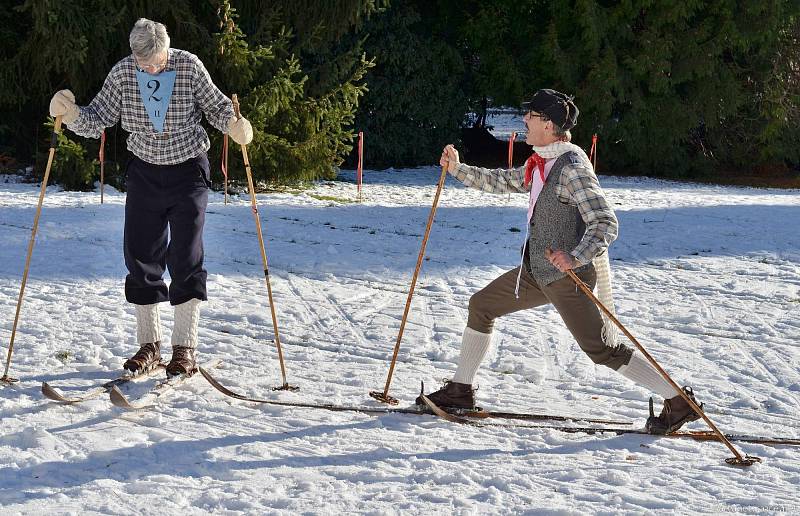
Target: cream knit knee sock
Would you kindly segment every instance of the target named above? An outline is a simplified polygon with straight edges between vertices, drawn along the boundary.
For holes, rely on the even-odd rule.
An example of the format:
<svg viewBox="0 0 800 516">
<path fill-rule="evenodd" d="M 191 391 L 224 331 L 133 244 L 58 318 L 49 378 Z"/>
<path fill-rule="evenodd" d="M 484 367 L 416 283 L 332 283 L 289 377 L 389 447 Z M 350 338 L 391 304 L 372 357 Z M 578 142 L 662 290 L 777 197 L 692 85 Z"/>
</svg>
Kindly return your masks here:
<svg viewBox="0 0 800 516">
<path fill-rule="evenodd" d="M 158 304 L 139 305 L 135 305 L 135 310 L 137 326 L 137 344 L 153 343 L 161 340 L 161 326 L 158 305 Z"/>
<path fill-rule="evenodd" d="M 622 366 L 617 370 L 621 374 L 632 381 L 667 400 L 679 394 L 661 375 L 649 361 L 638 352 L 634 352 L 630 359 L 629 363 Z"/>
<path fill-rule="evenodd" d="M 489 348 L 491 340 L 491 334 L 487 334 L 479 332 L 466 326 L 462 339 L 462 345 L 457 370 L 453 378 L 453 382 L 472 385 L 474 378 L 479 367 Z"/>
<path fill-rule="evenodd" d="M 197 336 L 201 301 L 196 298 L 175 306 L 175 318 L 171 341 L 173 347 L 183 347 L 196 348 L 197 344 Z"/>
</svg>

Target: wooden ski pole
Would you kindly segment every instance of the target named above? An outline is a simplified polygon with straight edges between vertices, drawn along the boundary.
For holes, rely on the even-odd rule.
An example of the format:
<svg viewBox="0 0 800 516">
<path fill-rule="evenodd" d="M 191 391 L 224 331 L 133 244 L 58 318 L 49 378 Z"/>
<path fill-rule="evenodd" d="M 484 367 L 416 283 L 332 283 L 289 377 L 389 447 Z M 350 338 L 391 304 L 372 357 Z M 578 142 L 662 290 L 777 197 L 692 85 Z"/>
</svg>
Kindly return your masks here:
<svg viewBox="0 0 800 516">
<path fill-rule="evenodd" d="M 443 166 L 430 213 L 415 269 L 412 279 L 398 335 L 396 341 L 390 366 L 387 378 L 383 392 L 375 391 L 369 392 L 370 396 L 382 402 L 390 404 L 398 404 L 399 400 L 388 395 L 389 388 L 396 362 L 405 326 L 410 309 L 412 299 L 416 283 L 425 253 L 426 246 L 434 219 L 439 199 L 447 174 L 447 165 Z"/>
<path fill-rule="evenodd" d="M 760 458 L 748 455 L 742 456 L 729 440 L 718 428 L 697 404 L 676 384 L 668 374 L 613 314 L 602 303 L 593 293 L 591 289 L 569 268 L 567 273 L 575 283 L 600 309 L 631 341 L 656 369 L 662 376 L 679 394 L 692 408 L 696 413 L 700 415 L 718 437 L 735 456 L 727 459 L 726 463 L 733 465 L 745 466 L 749 466 L 757 462 L 762 462 Z"/>
<path fill-rule="evenodd" d="M 274 340 L 276 345 L 282 374 L 283 384 L 279 387 L 274 388 L 274 390 L 290 390 L 294 391 L 299 389 L 299 387 L 289 385 L 286 378 L 286 372 L 280 340 L 277 318 L 273 297 L 269 275 L 268 263 L 260 220 L 258 210 L 256 197 L 250 164 L 247 152 L 246 145 L 242 144 L 241 149 L 247 177 L 252 209 L 256 226 L 264 270 L 264 275 L 266 283 L 271 314 L 275 338 Z M 235 93 L 232 97 L 232 99 L 236 119 L 241 118 L 238 97 Z"/>
<path fill-rule="evenodd" d="M 61 131 L 62 117 L 58 115 L 55 119 L 48 159 L 44 176 L 42 181 L 39 198 L 31 235 L 27 251 L 27 255 L 17 304 L 15 317 L 12 330 L 4 373 L 0 379 L 0 383 L 7 384 L 13 383 L 19 380 L 8 376 L 14 345 L 15 337 L 20 315 L 23 298 L 28 276 L 30 263 L 34 245 L 43 202 L 54 156 L 58 143 L 58 135 Z"/>
</svg>

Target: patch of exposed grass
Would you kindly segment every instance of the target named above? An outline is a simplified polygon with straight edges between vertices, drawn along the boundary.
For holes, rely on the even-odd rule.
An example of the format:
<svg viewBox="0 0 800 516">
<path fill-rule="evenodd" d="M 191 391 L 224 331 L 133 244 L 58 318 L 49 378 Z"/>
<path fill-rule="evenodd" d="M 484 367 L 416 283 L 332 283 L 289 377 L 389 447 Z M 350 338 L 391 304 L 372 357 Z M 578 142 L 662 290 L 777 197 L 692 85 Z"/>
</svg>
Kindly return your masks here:
<svg viewBox="0 0 800 516">
<path fill-rule="evenodd" d="M 357 202 L 353 200 L 346 198 L 335 196 L 318 194 L 314 193 L 307 193 L 308 196 L 314 198 L 318 200 L 326 201 L 330 201 L 345 204 Z"/>
</svg>

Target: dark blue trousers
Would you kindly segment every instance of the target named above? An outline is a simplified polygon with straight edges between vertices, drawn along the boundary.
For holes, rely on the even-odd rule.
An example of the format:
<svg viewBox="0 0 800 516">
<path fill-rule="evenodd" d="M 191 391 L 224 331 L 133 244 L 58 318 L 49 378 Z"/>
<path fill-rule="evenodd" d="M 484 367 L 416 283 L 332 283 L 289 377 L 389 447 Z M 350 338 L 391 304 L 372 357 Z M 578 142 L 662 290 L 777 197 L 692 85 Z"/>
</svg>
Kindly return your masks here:
<svg viewBox="0 0 800 516">
<path fill-rule="evenodd" d="M 133 156 L 126 165 L 127 189 L 124 232 L 124 256 L 128 272 L 125 283 L 125 294 L 128 302 L 141 305 L 157 303 L 169 300 L 173 306 L 194 299 L 207 300 L 206 284 L 207 272 L 203 267 L 203 232 L 210 182 L 209 162 L 205 153 L 177 165 L 153 165 Z M 163 279 L 165 267 L 169 270 L 171 281 L 168 288 Z"/>
</svg>

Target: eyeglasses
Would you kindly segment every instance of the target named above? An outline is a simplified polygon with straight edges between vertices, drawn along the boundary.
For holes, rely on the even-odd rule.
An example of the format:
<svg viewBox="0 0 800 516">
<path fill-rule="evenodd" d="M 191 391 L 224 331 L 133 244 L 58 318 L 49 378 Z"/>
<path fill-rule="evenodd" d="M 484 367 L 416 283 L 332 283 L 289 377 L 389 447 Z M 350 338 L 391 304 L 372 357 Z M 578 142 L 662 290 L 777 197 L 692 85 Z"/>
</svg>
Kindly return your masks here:
<svg viewBox="0 0 800 516">
<path fill-rule="evenodd" d="M 549 121 L 550 119 L 547 115 L 537 114 L 536 114 L 532 112 L 527 112 L 526 117 L 530 119 L 533 118 L 539 118 L 543 120 L 544 121 Z"/>
<path fill-rule="evenodd" d="M 165 54 L 163 58 L 160 62 L 153 64 L 145 64 L 139 62 L 134 54 L 134 58 L 136 65 L 137 69 L 140 71 L 152 74 L 157 74 L 164 70 L 166 66 L 168 58 L 168 54 Z"/>
</svg>

